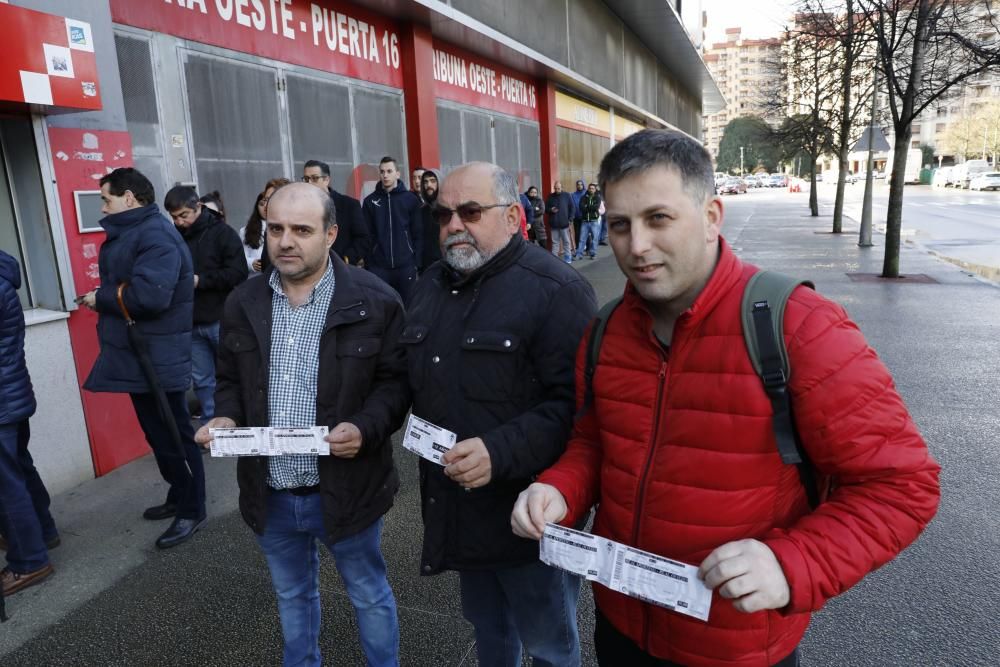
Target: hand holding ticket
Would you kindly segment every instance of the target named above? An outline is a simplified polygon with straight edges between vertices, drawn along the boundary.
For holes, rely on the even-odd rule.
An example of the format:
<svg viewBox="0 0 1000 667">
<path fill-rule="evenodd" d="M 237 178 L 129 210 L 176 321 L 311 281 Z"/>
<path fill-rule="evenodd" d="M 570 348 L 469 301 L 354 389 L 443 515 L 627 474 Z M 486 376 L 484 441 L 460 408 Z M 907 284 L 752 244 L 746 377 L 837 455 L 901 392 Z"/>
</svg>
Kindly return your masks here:
<svg viewBox="0 0 1000 667">
<path fill-rule="evenodd" d="M 546 527 L 540 543 L 540 559 L 547 564 L 573 573 L 627 595 L 704 621 L 708 620 L 712 593 L 698 577 L 698 568 L 596 536 L 549 523 Z"/>
<path fill-rule="evenodd" d="M 442 456 L 455 445 L 457 438 L 456 434 L 420 418 L 411 413 L 406 424 L 402 446 L 425 459 L 443 466 Z"/>
</svg>

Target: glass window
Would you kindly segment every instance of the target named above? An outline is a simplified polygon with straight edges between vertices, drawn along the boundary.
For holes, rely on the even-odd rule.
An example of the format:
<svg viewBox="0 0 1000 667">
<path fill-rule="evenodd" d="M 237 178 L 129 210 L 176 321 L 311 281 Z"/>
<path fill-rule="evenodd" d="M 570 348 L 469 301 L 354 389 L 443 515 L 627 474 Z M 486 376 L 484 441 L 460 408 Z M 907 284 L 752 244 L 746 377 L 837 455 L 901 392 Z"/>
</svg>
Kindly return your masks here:
<svg viewBox="0 0 1000 667">
<path fill-rule="evenodd" d="M 116 33 L 115 41 L 127 126 L 132 144 L 134 166 L 150 179 L 158 197 L 162 197 L 168 186 L 165 173 L 163 146 L 160 131 L 160 122 L 150 48 L 150 43 L 145 39 Z"/>
<path fill-rule="evenodd" d="M 356 122 L 358 160 L 362 164 L 378 165 L 381 158 L 388 155 L 400 160 L 397 165 L 404 183 L 409 188 L 408 168 L 404 162 L 406 155 L 403 133 L 403 119 L 402 96 L 368 89 L 355 88 L 353 93 L 354 115 Z"/>
<path fill-rule="evenodd" d="M 27 309 L 38 307 L 62 311 L 65 307 L 62 297 L 50 223 L 42 183 L 32 124 L 29 116 L 0 118 L 0 248 L 17 259 L 22 269 L 22 285 L 18 292 L 23 307 Z"/>
<path fill-rule="evenodd" d="M 301 176 L 304 163 L 313 158 L 327 163 L 331 169 L 331 184 L 337 191 L 346 192 L 347 178 L 353 168 L 353 147 L 350 112 L 350 94 L 347 86 L 323 80 L 290 74 L 286 76 L 293 170 L 292 176 L 296 178 Z"/>
</svg>

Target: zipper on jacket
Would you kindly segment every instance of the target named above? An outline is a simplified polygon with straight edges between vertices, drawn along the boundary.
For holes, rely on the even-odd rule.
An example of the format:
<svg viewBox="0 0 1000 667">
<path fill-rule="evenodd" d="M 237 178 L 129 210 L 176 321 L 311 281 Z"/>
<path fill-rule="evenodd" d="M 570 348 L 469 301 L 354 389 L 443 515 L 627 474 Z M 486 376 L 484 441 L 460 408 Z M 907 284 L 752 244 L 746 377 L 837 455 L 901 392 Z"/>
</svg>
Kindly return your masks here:
<svg viewBox="0 0 1000 667">
<path fill-rule="evenodd" d="M 643 503 L 650 470 L 656 450 L 656 445 L 662 410 L 662 403 L 668 368 L 668 361 L 660 351 L 661 362 L 658 377 L 658 383 L 652 431 L 649 449 L 639 480 L 636 496 L 631 544 L 640 549 L 639 534 Z M 648 649 L 649 641 L 649 610 L 643 607 L 643 626 L 642 631 L 643 643 L 641 647 L 644 651 Z"/>
<path fill-rule="evenodd" d="M 394 258 L 393 235 L 392 213 L 391 204 L 391 193 L 386 190 L 387 199 L 389 240 L 390 260 L 390 268 L 396 268 Z"/>
</svg>

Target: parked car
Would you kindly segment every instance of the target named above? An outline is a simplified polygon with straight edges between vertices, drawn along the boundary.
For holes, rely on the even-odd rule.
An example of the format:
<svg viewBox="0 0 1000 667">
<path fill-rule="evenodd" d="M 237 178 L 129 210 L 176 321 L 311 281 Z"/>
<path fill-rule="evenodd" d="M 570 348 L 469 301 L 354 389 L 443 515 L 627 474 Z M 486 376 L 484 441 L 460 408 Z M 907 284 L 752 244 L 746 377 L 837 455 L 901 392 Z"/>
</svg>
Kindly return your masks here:
<svg viewBox="0 0 1000 667">
<path fill-rule="evenodd" d="M 739 194 L 747 192 L 747 184 L 742 178 L 727 178 L 725 182 L 718 188 L 719 194 Z"/>
<path fill-rule="evenodd" d="M 768 187 L 788 187 L 788 177 L 783 174 L 776 173 L 772 174 L 768 177 Z"/>
<path fill-rule="evenodd" d="M 978 191 L 987 190 L 995 190 L 1000 189 L 1000 172 L 985 172 L 974 176 L 970 182 L 969 189 Z"/>
<path fill-rule="evenodd" d="M 939 187 L 941 188 L 949 186 L 949 178 L 954 168 L 950 167 L 941 167 L 934 171 L 932 178 L 932 187 Z"/>
<path fill-rule="evenodd" d="M 972 159 L 960 164 L 954 167 L 952 174 L 952 181 L 955 187 L 960 188 L 969 188 L 972 178 L 979 174 L 989 172 L 990 168 L 989 164 L 986 160 L 980 159 Z"/>
</svg>

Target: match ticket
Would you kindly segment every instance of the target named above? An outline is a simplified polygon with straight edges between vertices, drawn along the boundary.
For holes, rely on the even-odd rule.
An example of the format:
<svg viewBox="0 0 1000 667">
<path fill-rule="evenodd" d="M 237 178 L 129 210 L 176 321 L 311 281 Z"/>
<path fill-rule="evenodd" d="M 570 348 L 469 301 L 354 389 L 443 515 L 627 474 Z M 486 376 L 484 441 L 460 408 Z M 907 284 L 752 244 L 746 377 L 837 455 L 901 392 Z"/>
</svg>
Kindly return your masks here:
<svg viewBox="0 0 1000 667">
<path fill-rule="evenodd" d="M 627 595 L 704 621 L 708 620 L 712 593 L 697 576 L 697 568 L 596 536 L 550 523 L 546 527 L 540 543 L 540 559 L 551 566 L 563 569 Z"/>
<path fill-rule="evenodd" d="M 328 427 L 324 426 L 290 428 L 256 427 L 221 429 L 209 429 L 213 439 L 211 443 L 211 456 L 216 457 L 249 456 L 277 456 L 295 454 L 329 455 L 329 444 L 324 439 L 328 433 Z"/>
<path fill-rule="evenodd" d="M 411 413 L 406 424 L 403 441 L 403 447 L 429 461 L 443 465 L 442 456 L 456 444 L 456 434 L 420 418 Z"/>
</svg>

